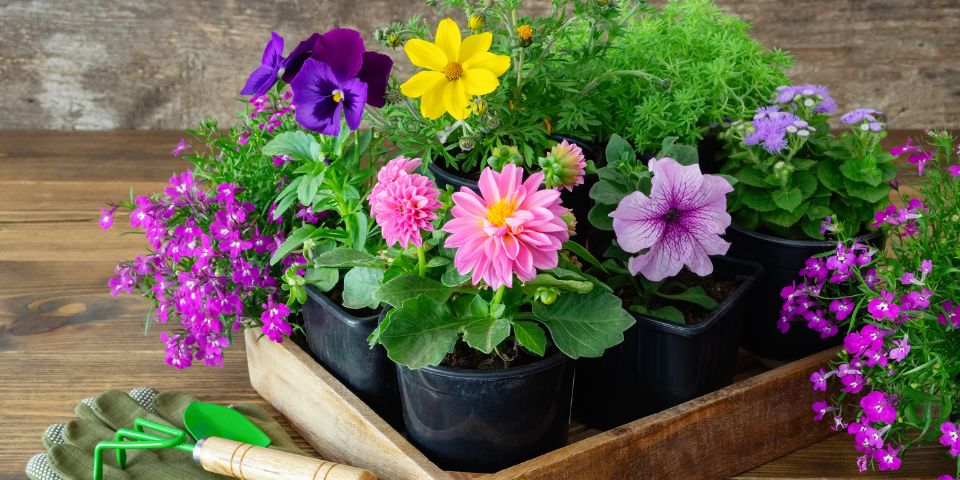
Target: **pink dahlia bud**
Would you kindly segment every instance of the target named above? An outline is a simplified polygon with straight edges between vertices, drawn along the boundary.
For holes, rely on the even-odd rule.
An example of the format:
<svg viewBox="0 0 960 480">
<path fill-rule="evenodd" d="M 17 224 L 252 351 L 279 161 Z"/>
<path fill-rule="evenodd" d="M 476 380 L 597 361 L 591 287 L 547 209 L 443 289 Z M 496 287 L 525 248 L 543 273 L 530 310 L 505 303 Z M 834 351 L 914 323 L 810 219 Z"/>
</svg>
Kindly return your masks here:
<svg viewBox="0 0 960 480">
<path fill-rule="evenodd" d="M 540 166 L 544 174 L 547 188 L 565 188 L 571 192 L 575 186 L 583 184 L 586 164 L 585 158 L 580 147 L 565 140 L 553 147 L 546 157 L 540 158 Z"/>
</svg>

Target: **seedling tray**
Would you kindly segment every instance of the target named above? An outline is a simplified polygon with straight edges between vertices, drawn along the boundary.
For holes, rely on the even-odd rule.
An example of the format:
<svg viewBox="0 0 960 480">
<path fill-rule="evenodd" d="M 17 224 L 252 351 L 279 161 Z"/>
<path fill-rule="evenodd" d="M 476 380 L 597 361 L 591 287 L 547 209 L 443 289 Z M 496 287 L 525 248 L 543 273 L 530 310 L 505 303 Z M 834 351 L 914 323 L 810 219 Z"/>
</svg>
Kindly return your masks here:
<svg viewBox="0 0 960 480">
<path fill-rule="evenodd" d="M 735 475 L 828 437 L 833 432 L 812 420 L 811 403 L 816 400 L 808 379 L 811 371 L 825 365 L 835 352 L 831 349 L 768 371 L 744 361 L 735 384 L 661 412 L 606 431 L 591 430 L 573 422 L 567 446 L 495 473 L 483 474 L 444 471 L 435 465 L 324 369 L 295 342 L 274 343 L 254 329 L 246 331 L 246 345 L 251 383 L 258 393 L 284 415 L 324 459 L 369 469 L 383 480 L 518 480 L 681 478 L 715 478 Z"/>
</svg>

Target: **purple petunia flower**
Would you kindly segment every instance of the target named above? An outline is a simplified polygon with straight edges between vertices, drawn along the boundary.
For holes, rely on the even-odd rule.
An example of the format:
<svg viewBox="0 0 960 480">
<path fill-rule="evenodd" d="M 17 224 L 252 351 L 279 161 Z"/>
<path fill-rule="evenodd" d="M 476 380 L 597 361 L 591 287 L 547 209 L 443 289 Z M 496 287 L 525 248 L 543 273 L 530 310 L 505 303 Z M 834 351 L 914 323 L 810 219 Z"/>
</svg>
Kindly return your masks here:
<svg viewBox="0 0 960 480">
<path fill-rule="evenodd" d="M 284 39 L 275 32 L 271 32 L 271 38 L 266 45 L 262 56 L 261 65 L 254 70 L 249 76 L 240 94 L 261 96 L 268 92 L 276 82 L 278 71 L 282 66 L 284 59 L 282 55 L 284 47 Z"/>
<path fill-rule="evenodd" d="M 635 192 L 625 197 L 610 215 L 613 219 L 613 226 L 619 246 L 629 253 L 645 252 L 630 259 L 628 266 L 631 274 L 641 273 L 651 281 L 658 281 L 677 274 L 684 265 L 700 276 L 708 275 L 714 270 L 710 255 L 724 254 L 731 245 L 720 237 L 732 220 L 726 209 L 726 197 L 733 189 L 728 181 L 718 176 L 701 174 L 698 164 L 684 166 L 670 158 L 650 159 L 649 167 L 653 175 L 650 197 L 641 192 Z"/>
<path fill-rule="evenodd" d="M 897 415 L 896 409 L 894 405 L 896 398 L 881 391 L 873 391 L 861 398 L 860 405 L 863 410 L 866 421 L 873 423 L 893 424 L 896 419 Z"/>
</svg>

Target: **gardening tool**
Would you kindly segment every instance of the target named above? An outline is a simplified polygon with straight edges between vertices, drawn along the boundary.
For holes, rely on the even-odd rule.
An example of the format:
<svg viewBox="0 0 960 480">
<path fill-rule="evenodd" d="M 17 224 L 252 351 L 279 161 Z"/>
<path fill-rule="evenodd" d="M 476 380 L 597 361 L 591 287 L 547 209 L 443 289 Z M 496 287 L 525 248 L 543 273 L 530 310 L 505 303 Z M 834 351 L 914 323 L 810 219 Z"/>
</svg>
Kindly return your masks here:
<svg viewBox="0 0 960 480">
<path fill-rule="evenodd" d="M 122 470 L 126 465 L 126 451 L 172 448 L 192 453 L 194 460 L 206 471 L 245 480 L 376 480 L 376 476 L 366 470 L 265 448 L 271 443 L 270 438 L 242 414 L 228 407 L 193 401 L 186 410 L 182 421 L 192 437 L 198 440 L 196 444 L 189 443 L 187 431 L 141 418 L 135 419 L 133 429 L 122 428 L 117 431 L 113 441 L 105 441 L 98 443 L 94 451 L 93 480 L 102 480 L 103 470 L 103 451 L 116 449 L 117 462 Z"/>
</svg>

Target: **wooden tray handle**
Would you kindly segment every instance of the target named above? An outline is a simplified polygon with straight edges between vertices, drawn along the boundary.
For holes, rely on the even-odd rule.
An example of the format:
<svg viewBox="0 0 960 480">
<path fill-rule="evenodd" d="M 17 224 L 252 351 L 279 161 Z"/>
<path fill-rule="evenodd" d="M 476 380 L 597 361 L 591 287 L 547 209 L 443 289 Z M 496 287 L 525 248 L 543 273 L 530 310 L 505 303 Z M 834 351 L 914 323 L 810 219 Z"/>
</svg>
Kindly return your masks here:
<svg viewBox="0 0 960 480">
<path fill-rule="evenodd" d="M 194 458 L 206 471 L 243 480 L 378 480 L 374 474 L 366 470 L 349 466 L 255 446 L 217 437 L 211 437 L 198 442 L 194 450 Z"/>
</svg>

